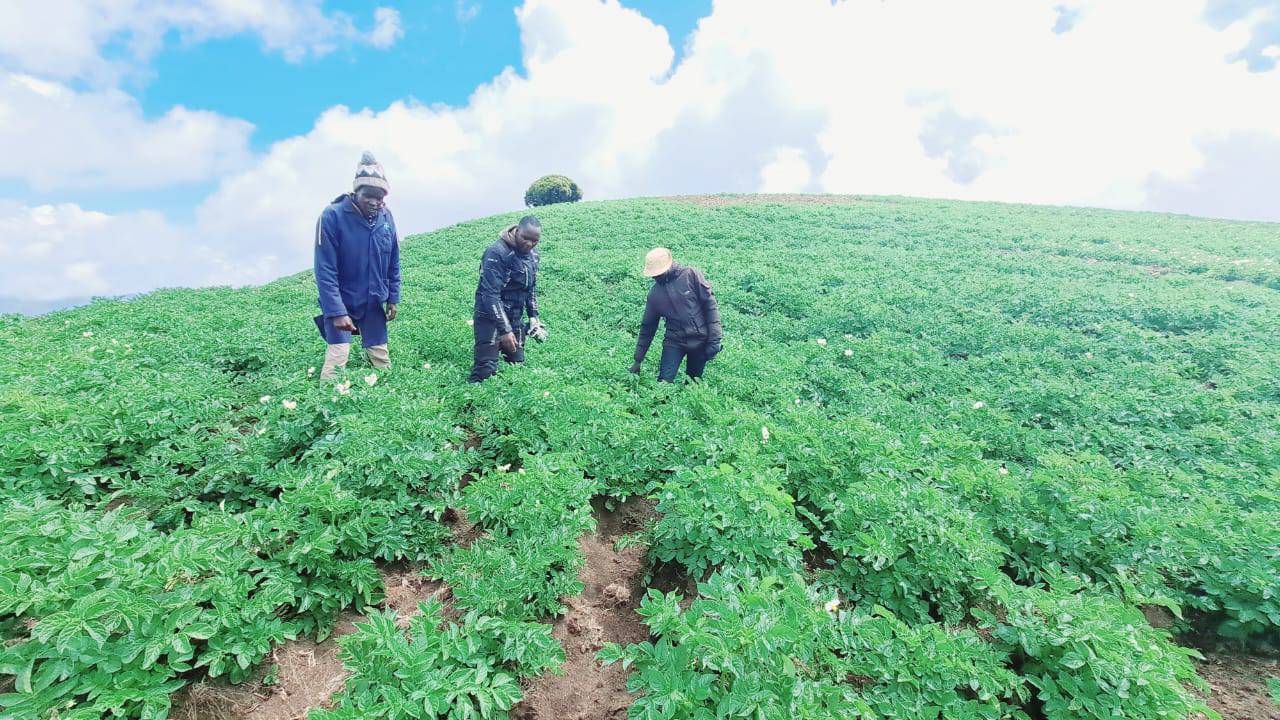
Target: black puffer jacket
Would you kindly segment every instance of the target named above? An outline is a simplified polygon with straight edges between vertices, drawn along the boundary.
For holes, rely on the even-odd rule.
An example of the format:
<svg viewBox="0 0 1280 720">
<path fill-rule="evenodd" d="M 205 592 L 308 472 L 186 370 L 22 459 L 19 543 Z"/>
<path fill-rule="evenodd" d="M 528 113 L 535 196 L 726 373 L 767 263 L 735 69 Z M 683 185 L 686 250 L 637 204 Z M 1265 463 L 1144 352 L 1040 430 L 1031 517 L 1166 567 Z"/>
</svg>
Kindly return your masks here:
<svg viewBox="0 0 1280 720">
<path fill-rule="evenodd" d="M 659 319 L 665 318 L 664 346 L 675 346 L 691 349 L 722 339 L 723 334 L 718 305 L 709 283 L 698 269 L 674 265 L 667 273 L 657 278 L 648 295 L 635 353 L 635 362 L 642 362 L 655 335 Z"/>
<path fill-rule="evenodd" d="M 481 262 L 479 280 L 476 292 L 474 313 L 476 317 L 492 320 L 502 334 L 512 331 L 512 324 L 518 324 L 525 311 L 530 318 L 538 316 L 536 281 L 540 260 L 537 249 L 521 255 L 506 241 L 515 232 L 515 225 L 502 233 L 501 237 L 485 250 Z"/>
</svg>

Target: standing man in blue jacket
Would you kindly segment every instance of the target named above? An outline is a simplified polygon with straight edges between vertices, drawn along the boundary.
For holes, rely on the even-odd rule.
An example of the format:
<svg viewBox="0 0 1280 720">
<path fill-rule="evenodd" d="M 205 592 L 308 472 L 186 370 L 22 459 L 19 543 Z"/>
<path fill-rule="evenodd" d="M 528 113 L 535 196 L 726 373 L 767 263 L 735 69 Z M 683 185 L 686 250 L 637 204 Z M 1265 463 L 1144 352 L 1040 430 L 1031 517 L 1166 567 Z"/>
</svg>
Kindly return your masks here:
<svg viewBox="0 0 1280 720">
<path fill-rule="evenodd" d="M 481 382 L 496 373 L 499 351 L 507 363 L 524 363 L 524 341 L 526 334 L 540 341 L 547 337 L 547 329 L 539 320 L 536 293 L 536 278 L 540 260 L 536 247 L 541 239 L 541 225 L 537 217 L 529 215 L 501 233 L 499 238 L 483 252 L 475 298 L 473 322 L 474 334 L 474 360 L 469 382 Z M 521 324 L 526 312 L 529 318 L 528 326 Z"/>
<path fill-rule="evenodd" d="M 359 335 L 370 363 L 376 368 L 390 368 L 387 323 L 396 317 L 401 285 L 398 235 L 393 217 L 384 202 L 390 188 L 384 169 L 367 150 L 359 162 L 351 194 L 341 195 L 323 210 L 316 227 L 314 272 L 322 314 L 314 319 L 328 346 L 320 377 L 324 380 L 334 378 L 338 369 L 346 367 L 353 335 Z"/>
</svg>

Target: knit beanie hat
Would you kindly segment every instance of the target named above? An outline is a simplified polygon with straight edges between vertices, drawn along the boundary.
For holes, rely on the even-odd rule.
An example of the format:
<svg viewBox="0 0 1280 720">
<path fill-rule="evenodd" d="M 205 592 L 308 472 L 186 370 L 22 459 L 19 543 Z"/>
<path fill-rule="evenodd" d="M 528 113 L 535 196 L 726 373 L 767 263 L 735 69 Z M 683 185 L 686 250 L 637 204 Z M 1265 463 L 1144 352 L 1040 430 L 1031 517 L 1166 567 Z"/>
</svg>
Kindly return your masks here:
<svg viewBox="0 0 1280 720">
<path fill-rule="evenodd" d="M 364 151 L 361 158 L 353 184 L 353 191 L 358 191 L 360 187 L 365 186 L 379 188 L 389 193 L 389 186 L 383 166 L 378 163 L 370 151 Z"/>
</svg>

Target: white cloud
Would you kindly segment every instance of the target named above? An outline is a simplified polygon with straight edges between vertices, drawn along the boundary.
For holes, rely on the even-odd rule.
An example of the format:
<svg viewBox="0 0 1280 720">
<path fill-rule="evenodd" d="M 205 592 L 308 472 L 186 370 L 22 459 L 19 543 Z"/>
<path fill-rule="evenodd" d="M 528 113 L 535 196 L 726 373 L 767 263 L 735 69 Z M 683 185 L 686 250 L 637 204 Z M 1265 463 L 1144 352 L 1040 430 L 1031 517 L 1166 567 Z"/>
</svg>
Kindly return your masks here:
<svg viewBox="0 0 1280 720">
<path fill-rule="evenodd" d="M 399 11 L 393 8 L 385 7 L 379 7 L 374 10 L 375 28 L 368 34 L 368 42 L 376 48 L 385 49 L 395 44 L 404 34 L 402 27 Z"/>
<path fill-rule="evenodd" d="M 455 5 L 455 16 L 460 25 L 464 25 L 476 19 L 482 10 L 482 6 L 480 2 L 473 0 L 456 0 Z"/>
<path fill-rule="evenodd" d="M 347 189 L 361 150 L 372 149 L 387 168 L 392 188 L 389 202 L 403 231 L 414 232 L 519 206 L 527 182 L 550 171 L 571 175 L 591 198 L 709 192 L 796 189 L 1179 210 L 1280 220 L 1280 207 L 1255 191 L 1266 168 L 1240 165 L 1248 147 L 1272 149 L 1280 140 L 1280 73 L 1259 73 L 1227 58 L 1251 37 L 1238 23 L 1219 29 L 1204 21 L 1202 0 L 1072 0 L 1073 25 L 1060 33 L 1061 0 L 993 0 L 980 6 L 937 0 L 905 3 L 720 1 L 699 24 L 678 66 L 666 30 L 613 0 L 529 0 L 518 9 L 525 73 L 507 68 L 458 107 L 397 102 L 379 111 L 332 107 L 307 134 L 277 142 L 246 168 L 227 174 L 187 228 L 157 227 L 161 247 L 201 247 L 198 272 L 167 255 L 154 262 L 173 271 L 156 278 L 143 263 L 132 270 L 84 248 L 27 265 L 50 277 L 72 262 L 85 262 L 114 289 L 147 282 L 261 281 L 309 265 L 313 224 L 323 204 Z M 108 238 L 103 222 L 120 229 L 151 220 L 141 215 L 78 223 L 79 235 Z M 1248 202 L 1204 202 L 1205 197 L 1248 197 Z M 75 220 L 69 209 L 53 218 L 56 226 Z M 33 226 L 37 217 L 11 212 Z M 67 296 L 84 292 L 67 282 Z"/>
<path fill-rule="evenodd" d="M 66 188 L 97 188 L 120 189 L 154 188 L 208 180 L 245 167 L 251 159 L 247 144 L 253 127 L 248 123 L 209 112 L 174 107 L 157 119 L 146 119 L 135 98 L 117 89 L 77 92 L 61 84 L 26 76 L 0 72 L 0 158 L 0 179 L 20 181 L 39 191 Z"/>
<path fill-rule="evenodd" d="M 799 192 L 808 188 L 812 174 L 803 150 L 792 147 L 781 147 L 776 149 L 773 160 L 761 169 L 759 191 L 766 193 L 784 193 Z"/>
<path fill-rule="evenodd" d="M 161 214 L 147 211 L 113 215 L 86 210 L 74 204 L 46 205 L 31 207 L 10 201 L 0 201 L 0 285 L 4 296 L 32 302 L 101 294 L 125 294 L 181 285 L 237 284 L 262 281 L 292 268 L 281 267 L 270 253 L 243 260 L 228 253 L 225 248 L 205 246 L 194 239 L 189 228 L 173 226 Z"/>
<path fill-rule="evenodd" d="M 1280 136 L 1255 132 L 1244 132 L 1206 140 L 1198 144 L 1204 160 L 1195 172 L 1183 177 L 1153 176 L 1146 185 L 1147 199 L 1144 206 L 1154 210 L 1222 217 L 1280 219 L 1276 190 L 1280 187 Z"/>
<path fill-rule="evenodd" d="M 22 72 L 60 79 L 85 78 L 105 83 L 152 57 L 160 48 L 167 34 L 174 32 L 189 43 L 247 33 L 257 35 L 267 51 L 278 52 L 291 61 L 326 54 L 342 43 L 364 42 L 383 49 L 401 37 L 398 12 L 388 8 L 375 9 L 375 26 L 368 34 L 359 30 L 350 15 L 323 11 L 321 0 L 80 0 L 18 0 L 7 4 L 0 27 L 0 64 Z M 103 48 L 114 43 L 124 47 L 123 58 L 112 60 L 103 56 Z"/>
</svg>

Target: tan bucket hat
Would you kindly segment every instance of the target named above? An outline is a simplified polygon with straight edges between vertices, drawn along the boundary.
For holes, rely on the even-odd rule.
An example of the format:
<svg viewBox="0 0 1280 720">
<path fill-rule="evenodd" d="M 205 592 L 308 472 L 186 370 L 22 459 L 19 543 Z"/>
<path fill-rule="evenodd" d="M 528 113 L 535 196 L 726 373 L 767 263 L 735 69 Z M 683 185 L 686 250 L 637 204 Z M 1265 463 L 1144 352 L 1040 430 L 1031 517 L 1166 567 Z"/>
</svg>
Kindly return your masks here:
<svg viewBox="0 0 1280 720">
<path fill-rule="evenodd" d="M 646 277 L 657 277 L 667 272 L 673 264 L 673 258 L 671 250 L 659 247 L 652 250 L 646 255 L 644 269 L 642 274 Z"/>
</svg>

